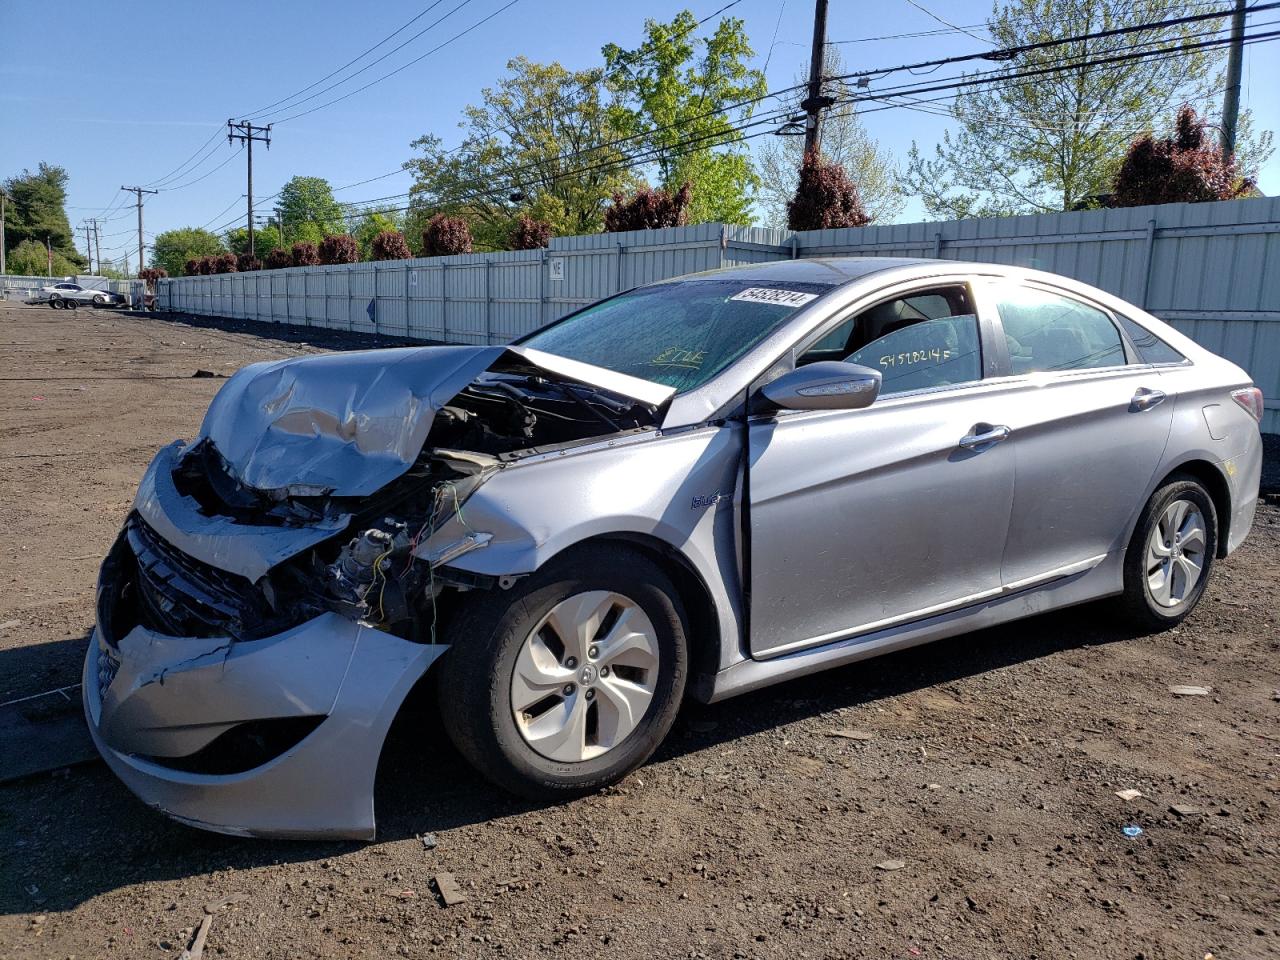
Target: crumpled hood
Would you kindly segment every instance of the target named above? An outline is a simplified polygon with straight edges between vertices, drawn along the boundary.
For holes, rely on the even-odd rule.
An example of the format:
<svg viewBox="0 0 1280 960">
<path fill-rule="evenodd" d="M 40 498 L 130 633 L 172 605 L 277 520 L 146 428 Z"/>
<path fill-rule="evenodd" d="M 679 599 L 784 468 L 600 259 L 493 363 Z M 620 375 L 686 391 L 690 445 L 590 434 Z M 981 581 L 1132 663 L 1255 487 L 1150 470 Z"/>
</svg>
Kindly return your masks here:
<svg viewBox="0 0 1280 960">
<path fill-rule="evenodd" d="M 216 395 L 203 421 L 199 437 L 211 440 L 241 482 L 256 489 L 366 497 L 407 471 L 420 453 L 437 411 L 501 356 L 506 347 L 435 346 L 336 353 L 252 364 L 235 373 Z"/>
</svg>

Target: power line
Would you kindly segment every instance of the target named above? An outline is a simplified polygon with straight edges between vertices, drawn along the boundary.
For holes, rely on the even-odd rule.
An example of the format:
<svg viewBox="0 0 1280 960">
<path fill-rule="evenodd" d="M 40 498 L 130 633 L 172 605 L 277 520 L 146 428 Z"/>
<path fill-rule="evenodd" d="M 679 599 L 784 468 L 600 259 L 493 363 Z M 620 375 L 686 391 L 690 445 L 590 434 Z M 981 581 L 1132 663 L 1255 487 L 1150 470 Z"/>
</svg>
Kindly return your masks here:
<svg viewBox="0 0 1280 960">
<path fill-rule="evenodd" d="M 274 123 L 284 123 L 318 111 L 355 95 L 399 73 L 465 36 L 516 4 L 520 0 L 509 0 L 504 5 L 430 50 L 364 85 L 333 99 L 298 113 L 274 121 Z"/>
<path fill-rule="evenodd" d="M 926 93 L 985 85 L 1006 80 L 1048 75 L 1066 70 L 1100 67 L 1142 59 L 1181 56 L 1203 49 L 1210 49 L 1222 46 L 1233 41 L 1229 37 L 1205 40 L 1195 44 L 1188 44 L 1172 49 L 1140 51 L 1093 59 L 1076 61 L 1057 66 L 1049 66 L 1026 70 L 1013 74 L 997 71 L 955 78 L 938 85 L 906 84 L 869 94 L 855 96 L 848 101 L 873 100 L 900 93 Z M 1280 35 L 1280 30 L 1248 36 L 1247 41 L 1268 40 Z M 835 79 L 844 79 L 858 74 L 848 74 Z"/>
<path fill-rule="evenodd" d="M 357 56 L 325 76 L 296 92 L 262 107 L 249 112 L 245 115 L 255 118 L 273 108 L 289 101 L 313 88 L 340 73 L 393 38 L 440 4 L 444 0 L 435 0 L 430 5 L 372 46 L 363 51 Z M 409 42 L 422 34 L 420 33 L 411 38 Z"/>
<path fill-rule="evenodd" d="M 1158 21 L 1080 34 L 1068 37 L 1025 44 L 978 53 L 960 55 L 886 68 L 866 70 L 842 74 L 828 79 L 877 78 L 891 73 L 957 64 L 981 59 L 998 61 L 1011 60 L 1024 53 L 1113 36 L 1117 36 L 1214 19 L 1220 19 L 1229 15 L 1229 11 L 1190 15 Z M 1280 1 L 1256 5 L 1250 9 L 1257 12 L 1280 7 Z M 1150 42 L 1169 42 L 1164 39 Z"/>
<path fill-rule="evenodd" d="M 981 37 L 976 34 L 945 19 L 928 9 L 916 0 L 906 0 L 906 2 L 936 21 L 953 30 L 961 32 L 981 42 L 994 44 L 994 42 L 986 38 Z"/>
<path fill-rule="evenodd" d="M 201 175 L 191 180 L 172 186 L 159 188 L 159 192 L 169 192 L 186 188 L 202 181 L 218 171 L 235 159 L 237 154 L 233 150 L 223 161 Z"/>
<path fill-rule="evenodd" d="M 295 108 L 317 98 L 351 80 L 380 63 L 384 61 L 452 16 L 464 7 L 470 4 L 474 0 L 462 0 L 456 6 L 398 45 L 347 76 L 307 96 L 290 103 L 285 107 L 277 110 L 259 112 L 254 115 L 253 119 L 261 120 Z M 372 83 L 377 83 L 421 59 L 421 57 L 410 61 L 395 71 L 377 79 Z M 372 85 L 371 83 L 350 93 L 358 92 Z M 279 123 L 286 122 L 282 119 L 273 121 Z M 433 50 L 422 56 L 429 55 Z M 313 112 L 309 109 L 306 113 Z M 284 119 L 294 119 L 290 117 Z"/>
<path fill-rule="evenodd" d="M 217 141 L 219 130 L 216 131 L 185 161 L 169 173 L 146 184 L 151 187 L 160 187 L 166 183 L 191 173 L 201 165 L 216 152 L 218 146 Z M 210 149 L 205 152 L 206 146 Z"/>
</svg>

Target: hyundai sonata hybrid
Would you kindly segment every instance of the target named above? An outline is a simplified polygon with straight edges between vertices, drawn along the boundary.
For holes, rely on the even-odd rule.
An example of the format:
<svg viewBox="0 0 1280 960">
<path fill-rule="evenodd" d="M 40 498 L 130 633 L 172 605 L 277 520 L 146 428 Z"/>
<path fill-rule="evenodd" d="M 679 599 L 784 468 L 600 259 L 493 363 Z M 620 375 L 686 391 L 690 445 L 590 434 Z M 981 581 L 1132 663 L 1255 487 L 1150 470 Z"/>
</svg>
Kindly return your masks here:
<svg viewBox="0 0 1280 960">
<path fill-rule="evenodd" d="M 1097 616 L 1121 616 L 1151 632 L 1180 622 L 1202 596 L 1214 562 L 1239 546 L 1253 522 L 1260 473 L 1262 396 L 1244 372 L 1128 302 L 1067 278 L 1015 267 L 931 260 L 852 258 L 763 263 L 658 282 L 597 302 L 507 346 L 437 346 L 342 353 L 253 364 L 232 375 L 212 402 L 196 438 L 162 448 L 147 470 L 121 534 L 102 566 L 82 692 L 89 728 L 108 765 L 145 802 L 192 826 L 241 835 L 373 837 L 375 772 L 387 731 L 415 684 L 434 683 L 447 732 L 461 753 L 496 785 L 538 799 L 574 796 L 613 783 L 646 760 L 668 732 L 685 695 L 709 702 L 904 647 L 1104 597 Z"/>
</svg>

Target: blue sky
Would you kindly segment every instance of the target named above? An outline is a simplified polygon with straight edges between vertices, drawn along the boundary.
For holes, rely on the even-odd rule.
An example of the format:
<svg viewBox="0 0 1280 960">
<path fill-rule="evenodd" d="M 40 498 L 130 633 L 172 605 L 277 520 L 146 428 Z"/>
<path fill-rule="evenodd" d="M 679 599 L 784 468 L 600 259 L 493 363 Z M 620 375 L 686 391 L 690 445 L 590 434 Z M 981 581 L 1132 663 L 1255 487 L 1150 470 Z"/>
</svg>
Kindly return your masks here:
<svg viewBox="0 0 1280 960">
<path fill-rule="evenodd" d="M 135 245 L 132 197 L 119 194 L 117 187 L 158 181 L 187 161 L 211 135 L 219 134 L 187 172 L 160 183 L 170 189 L 146 199 L 146 233 L 187 225 L 222 226 L 244 210 L 245 165 L 238 149 L 226 145 L 225 119 L 248 114 L 325 76 L 424 9 L 429 0 L 274 2 L 137 2 L 121 5 L 63 0 L 54 24 L 47 6 L 8 3 L 3 15 L 7 39 L 0 78 L 0 177 L 44 161 L 65 166 L 70 175 L 71 224 L 105 213 L 103 253 L 118 256 Z M 684 7 L 704 18 L 729 0 L 653 0 L 636 5 L 583 0 L 519 0 L 476 30 L 370 89 L 309 115 L 276 125 L 270 150 L 255 148 L 255 196 L 269 196 L 294 174 L 325 176 L 337 187 L 388 173 L 410 156 L 409 141 L 430 131 L 455 144 L 461 109 L 503 73 L 505 61 L 516 55 L 578 67 L 598 64 L 603 43 L 638 44 L 645 16 L 667 20 Z M 742 17 L 772 89 L 788 85 L 808 61 L 812 0 L 739 0 L 731 14 Z M 940 24 L 906 0 L 832 1 L 828 37 L 834 41 L 934 29 Z M 851 70 L 977 51 L 982 45 L 961 32 L 935 36 L 842 45 Z M 1260 129 L 1280 129 L 1280 67 L 1279 43 L 1246 47 L 1242 101 Z M 509 1 L 471 0 L 448 19 L 354 81 L 303 105 L 314 107 L 421 54 Z M 929 147 L 943 134 L 946 118 L 894 109 L 867 115 L 867 129 L 901 159 L 914 139 Z M 928 9 L 961 26 L 979 25 L 990 12 L 990 0 L 924 0 Z M 338 192 L 339 200 L 363 201 L 408 190 L 410 177 L 402 173 Z M 386 51 L 461 2 L 447 0 L 377 52 Z M 1259 186 L 1268 194 L 1280 193 L 1280 158 L 1263 169 Z M 914 201 L 899 220 L 923 219 Z M 1253 15 L 1259 23 L 1276 20 L 1277 10 Z M 54 48 L 42 41 L 54 28 L 61 40 Z"/>
</svg>

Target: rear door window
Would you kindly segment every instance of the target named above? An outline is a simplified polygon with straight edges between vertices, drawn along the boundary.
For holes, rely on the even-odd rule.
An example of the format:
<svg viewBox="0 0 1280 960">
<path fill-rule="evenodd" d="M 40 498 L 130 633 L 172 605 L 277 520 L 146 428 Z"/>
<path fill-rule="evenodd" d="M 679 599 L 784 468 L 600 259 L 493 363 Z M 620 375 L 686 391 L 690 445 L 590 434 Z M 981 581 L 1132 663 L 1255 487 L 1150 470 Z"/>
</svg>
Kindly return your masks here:
<svg viewBox="0 0 1280 960">
<path fill-rule="evenodd" d="M 1057 372 L 1118 366 L 1126 363 L 1124 344 L 1118 329 L 1106 312 L 1069 297 L 1028 286 L 1005 286 L 997 290 L 997 308 L 1008 347 L 1012 373 Z"/>
</svg>

